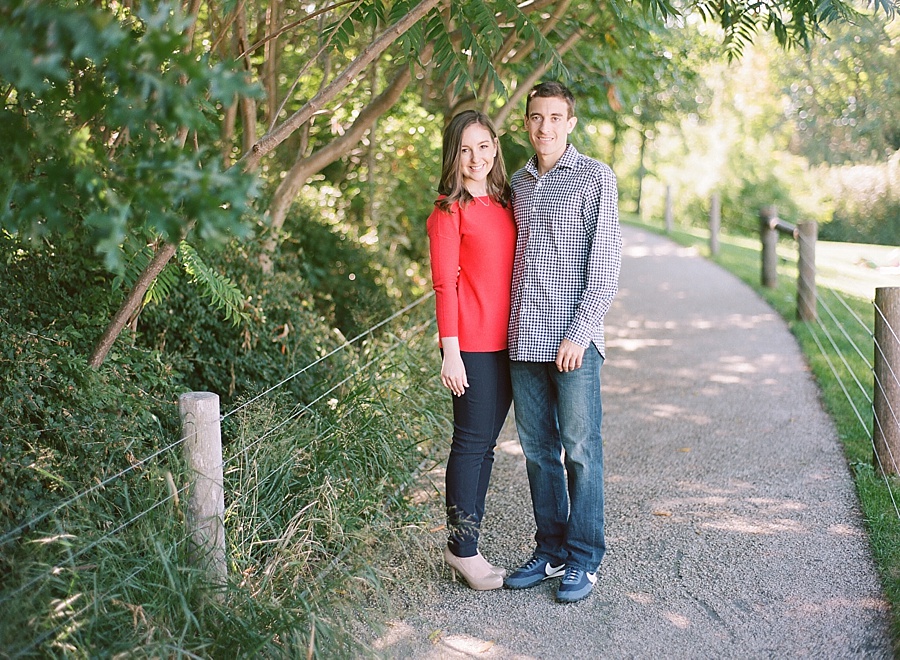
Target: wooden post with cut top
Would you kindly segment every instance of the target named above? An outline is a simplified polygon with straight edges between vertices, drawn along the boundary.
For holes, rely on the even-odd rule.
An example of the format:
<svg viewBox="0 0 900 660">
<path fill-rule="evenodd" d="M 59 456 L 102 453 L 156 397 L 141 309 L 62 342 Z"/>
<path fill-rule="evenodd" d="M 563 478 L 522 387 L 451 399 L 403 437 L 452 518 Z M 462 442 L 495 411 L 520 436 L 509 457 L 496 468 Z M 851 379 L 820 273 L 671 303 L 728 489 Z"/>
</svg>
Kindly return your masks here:
<svg viewBox="0 0 900 660">
<path fill-rule="evenodd" d="M 666 185 L 665 204 L 665 230 L 667 234 L 673 232 L 673 217 L 672 200 L 671 185 Z"/>
<path fill-rule="evenodd" d="M 796 226 L 783 220 L 778 217 L 776 207 L 768 206 L 760 209 L 759 215 L 760 223 L 760 234 L 762 246 L 762 262 L 761 285 L 773 289 L 777 283 L 777 241 L 779 232 L 791 236 L 796 240 L 799 234 Z"/>
<path fill-rule="evenodd" d="M 875 300 L 875 326 L 874 330 L 875 358 L 874 375 L 875 379 L 873 404 L 874 420 L 873 428 L 874 460 L 876 470 L 885 475 L 900 475 L 900 383 L 900 287 L 876 287 Z"/>
<path fill-rule="evenodd" d="M 179 396 L 179 411 L 181 418 L 185 458 L 194 480 L 189 495 L 187 520 L 193 543 L 192 555 L 197 564 L 206 567 L 213 582 L 218 585 L 224 585 L 227 575 L 225 551 L 224 504 L 224 487 L 220 413 L 218 395 L 210 392 L 189 392 Z"/>
<path fill-rule="evenodd" d="M 721 205 L 719 192 L 712 193 L 709 220 L 709 242 L 710 252 L 713 257 L 717 256 L 719 251 L 719 234 L 721 222 Z"/>
<path fill-rule="evenodd" d="M 797 294 L 797 315 L 800 320 L 807 321 L 818 319 L 817 310 L 816 265 L 815 261 L 816 245 L 818 228 L 815 221 L 798 223 L 798 271 Z"/>
<path fill-rule="evenodd" d="M 773 206 L 765 206 L 759 211 L 761 250 L 761 285 L 773 289 L 777 284 L 777 233 L 773 225 L 773 221 L 777 220 L 777 209 Z"/>
</svg>

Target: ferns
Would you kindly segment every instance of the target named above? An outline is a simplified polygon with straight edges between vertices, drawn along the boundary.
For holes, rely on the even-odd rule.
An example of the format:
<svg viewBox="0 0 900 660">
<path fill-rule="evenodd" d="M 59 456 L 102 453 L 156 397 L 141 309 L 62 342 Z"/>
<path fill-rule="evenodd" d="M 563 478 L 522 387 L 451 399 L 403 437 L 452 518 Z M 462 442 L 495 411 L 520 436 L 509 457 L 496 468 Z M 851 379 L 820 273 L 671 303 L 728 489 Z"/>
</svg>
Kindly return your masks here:
<svg viewBox="0 0 900 660">
<path fill-rule="evenodd" d="M 142 309 L 150 304 L 158 304 L 164 301 L 178 284 L 181 270 L 188 275 L 190 283 L 199 286 L 203 295 L 208 299 L 214 309 L 222 311 L 226 319 L 231 321 L 236 325 L 248 319 L 248 315 L 244 308 L 244 295 L 232 280 L 209 267 L 191 245 L 184 241 L 179 244 L 176 261 L 170 262 L 148 288 L 141 305 Z M 115 278 L 113 288 L 132 288 L 153 257 L 155 252 L 153 245 L 132 237 L 125 243 L 124 250 L 129 256 L 122 275 Z"/>
<path fill-rule="evenodd" d="M 215 309 L 224 311 L 225 318 L 231 321 L 236 325 L 241 321 L 246 321 L 249 317 L 243 307 L 244 296 L 233 281 L 208 267 L 203 261 L 192 246 L 183 241 L 179 246 L 178 257 L 186 273 L 191 276 L 191 282 L 200 285 L 204 294 L 209 300 Z"/>
</svg>

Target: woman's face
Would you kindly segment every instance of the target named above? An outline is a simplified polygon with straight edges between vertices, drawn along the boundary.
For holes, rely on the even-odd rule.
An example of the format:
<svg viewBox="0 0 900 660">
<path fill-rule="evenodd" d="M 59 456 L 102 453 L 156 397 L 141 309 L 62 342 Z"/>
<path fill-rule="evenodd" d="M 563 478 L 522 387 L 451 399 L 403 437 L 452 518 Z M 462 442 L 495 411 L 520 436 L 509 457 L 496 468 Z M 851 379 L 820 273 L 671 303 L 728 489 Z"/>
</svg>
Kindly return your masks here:
<svg viewBox="0 0 900 660">
<path fill-rule="evenodd" d="M 460 151 L 460 168 L 463 182 L 467 189 L 474 186 L 477 192 L 484 194 L 485 181 L 494 164 L 497 153 L 497 146 L 488 129 L 476 123 L 465 128 L 462 135 Z"/>
</svg>

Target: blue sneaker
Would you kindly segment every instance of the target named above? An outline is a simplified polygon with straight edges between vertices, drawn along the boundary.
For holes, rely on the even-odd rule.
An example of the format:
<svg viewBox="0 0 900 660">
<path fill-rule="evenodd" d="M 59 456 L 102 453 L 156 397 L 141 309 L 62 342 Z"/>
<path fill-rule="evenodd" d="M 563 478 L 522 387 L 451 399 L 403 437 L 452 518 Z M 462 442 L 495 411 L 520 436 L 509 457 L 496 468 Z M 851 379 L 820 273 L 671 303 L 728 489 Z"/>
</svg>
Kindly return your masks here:
<svg viewBox="0 0 900 660">
<path fill-rule="evenodd" d="M 523 589 L 533 587 L 548 579 L 562 576 L 565 568 L 565 564 L 554 566 L 547 560 L 534 555 L 529 561 L 520 567 L 505 579 L 504 583 L 507 588 L 514 589 Z"/>
<path fill-rule="evenodd" d="M 597 580 L 596 573 L 587 572 L 582 569 L 574 567 L 570 567 L 566 569 L 565 574 L 557 592 L 556 598 L 558 602 L 570 603 L 582 600 L 590 594 Z"/>
</svg>

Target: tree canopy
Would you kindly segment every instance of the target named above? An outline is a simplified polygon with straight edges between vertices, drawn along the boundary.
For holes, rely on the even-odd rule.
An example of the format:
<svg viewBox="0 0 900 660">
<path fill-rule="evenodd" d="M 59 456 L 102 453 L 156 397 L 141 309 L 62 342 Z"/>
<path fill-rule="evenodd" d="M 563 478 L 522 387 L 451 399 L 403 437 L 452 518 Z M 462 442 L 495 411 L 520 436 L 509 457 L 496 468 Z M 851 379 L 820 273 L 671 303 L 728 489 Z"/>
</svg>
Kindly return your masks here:
<svg viewBox="0 0 900 660">
<path fill-rule="evenodd" d="M 697 17 L 721 26 L 723 51 L 734 57 L 761 31 L 771 32 L 785 49 L 809 46 L 827 26 L 855 22 L 864 12 L 893 17 L 895 0 L 876 0 L 864 7 L 847 0 L 812 3 L 802 0 L 673 3 L 668 0 L 541 0 L 520 4 L 510 0 L 396 0 L 348 0 L 295 6 L 280 0 L 216 3 L 117 2 L 2 0 L 0 34 L 7 55 L 0 62 L 0 86 L 4 100 L 0 129 L 6 147 L 0 179 L 0 227 L 34 243 L 55 243 L 74 231 L 84 235 L 109 268 L 123 276 L 130 291 L 91 361 L 97 367 L 122 327 L 137 315 L 153 284 L 186 239 L 196 244 L 261 233 L 275 250 L 295 196 L 308 182 L 343 161 L 360 164 L 358 176 L 374 180 L 376 128 L 407 98 L 437 119 L 474 105 L 488 111 L 505 129 L 530 86 L 546 76 L 564 79 L 578 89 L 589 113 L 625 127 L 623 108 L 645 130 L 668 113 L 684 111 L 692 95 L 679 96 L 678 88 L 689 89 L 690 68 L 672 66 L 672 52 L 690 51 L 673 36 L 681 23 Z M 231 288 L 209 273 L 212 300 L 238 316 Z M 125 268 L 128 263 L 146 264 L 141 272 Z"/>
</svg>

